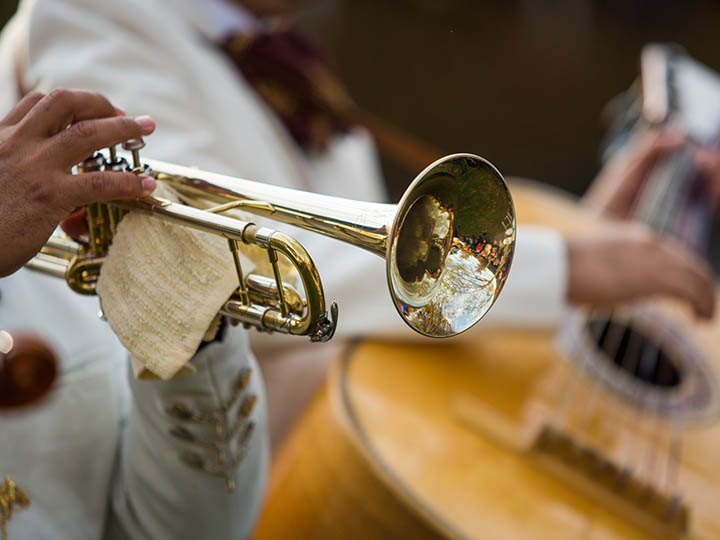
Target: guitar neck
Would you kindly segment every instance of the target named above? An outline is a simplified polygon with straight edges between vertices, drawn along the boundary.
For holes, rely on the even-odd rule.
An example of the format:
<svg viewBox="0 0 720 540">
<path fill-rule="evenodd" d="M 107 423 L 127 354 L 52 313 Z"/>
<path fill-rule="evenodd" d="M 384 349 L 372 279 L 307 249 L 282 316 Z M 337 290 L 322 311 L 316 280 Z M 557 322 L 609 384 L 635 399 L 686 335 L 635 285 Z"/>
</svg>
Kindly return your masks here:
<svg viewBox="0 0 720 540">
<path fill-rule="evenodd" d="M 688 144 L 679 150 L 660 159 L 647 178 L 639 196 L 635 209 L 634 216 L 636 220 L 646 224 L 662 235 L 674 237 L 700 254 L 706 255 L 708 249 L 713 207 L 712 199 L 708 183 L 695 164 L 694 157 L 695 149 L 694 145 Z"/>
</svg>

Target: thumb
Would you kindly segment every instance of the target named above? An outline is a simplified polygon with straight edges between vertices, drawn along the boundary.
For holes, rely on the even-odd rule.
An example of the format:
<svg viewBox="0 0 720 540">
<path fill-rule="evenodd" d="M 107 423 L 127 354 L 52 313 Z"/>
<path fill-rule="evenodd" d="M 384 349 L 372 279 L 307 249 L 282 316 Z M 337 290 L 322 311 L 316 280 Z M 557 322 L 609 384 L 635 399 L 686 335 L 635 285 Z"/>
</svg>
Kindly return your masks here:
<svg viewBox="0 0 720 540">
<path fill-rule="evenodd" d="M 150 176 L 140 176 L 127 172 L 93 172 L 69 176 L 67 191 L 70 206 L 74 207 L 83 206 L 91 203 L 143 197 L 149 195 L 155 189 L 156 181 Z"/>
</svg>

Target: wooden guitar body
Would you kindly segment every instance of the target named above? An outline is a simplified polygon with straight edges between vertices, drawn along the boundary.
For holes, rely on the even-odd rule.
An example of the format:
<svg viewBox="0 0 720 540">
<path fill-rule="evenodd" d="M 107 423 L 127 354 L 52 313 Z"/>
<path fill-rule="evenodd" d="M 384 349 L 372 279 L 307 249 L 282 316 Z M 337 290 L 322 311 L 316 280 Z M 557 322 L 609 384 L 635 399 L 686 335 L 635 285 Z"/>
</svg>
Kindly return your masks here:
<svg viewBox="0 0 720 540">
<path fill-rule="evenodd" d="M 363 342 L 353 344 L 333 364 L 326 383 L 277 454 L 272 469 L 265 506 L 255 539 L 304 538 L 332 539 L 529 538 L 720 538 L 720 426 L 706 418 L 701 425 L 675 422 L 642 409 L 594 380 L 557 351 L 555 333 L 513 330 L 484 331 L 465 338 L 409 345 Z M 567 233 L 599 226 L 569 199 L 524 184 L 512 187 L 520 223 L 547 224 Z M 700 353 L 710 379 L 719 373 L 720 320 L 699 324 L 678 305 L 658 305 L 658 309 Z M 717 391 L 712 379 L 708 391 Z"/>
</svg>

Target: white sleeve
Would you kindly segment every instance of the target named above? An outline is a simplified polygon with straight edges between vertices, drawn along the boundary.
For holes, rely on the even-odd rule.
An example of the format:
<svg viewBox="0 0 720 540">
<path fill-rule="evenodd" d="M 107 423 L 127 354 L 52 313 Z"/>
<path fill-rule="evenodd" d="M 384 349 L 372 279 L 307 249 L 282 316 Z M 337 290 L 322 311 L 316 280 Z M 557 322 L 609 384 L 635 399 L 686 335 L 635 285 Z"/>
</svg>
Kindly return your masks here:
<svg viewBox="0 0 720 540">
<path fill-rule="evenodd" d="M 505 286 L 496 303 L 480 325 L 491 327 L 495 326 L 550 327 L 558 324 L 565 310 L 568 273 L 567 264 L 566 242 L 558 232 L 552 229 L 542 227 L 521 225 L 518 229 L 514 259 Z"/>
</svg>

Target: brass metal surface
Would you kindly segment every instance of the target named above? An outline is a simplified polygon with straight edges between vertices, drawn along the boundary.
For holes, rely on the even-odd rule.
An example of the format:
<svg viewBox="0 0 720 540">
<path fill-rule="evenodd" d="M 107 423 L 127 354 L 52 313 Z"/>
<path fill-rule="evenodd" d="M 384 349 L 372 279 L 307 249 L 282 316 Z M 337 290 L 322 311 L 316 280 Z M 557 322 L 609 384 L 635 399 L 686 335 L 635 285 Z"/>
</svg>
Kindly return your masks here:
<svg viewBox="0 0 720 540">
<path fill-rule="evenodd" d="M 471 154 L 454 154 L 435 161 L 414 179 L 397 205 L 361 202 L 268 185 L 153 160 L 139 164 L 139 145 L 133 145 L 132 172 L 148 175 L 170 187 L 184 204 L 153 197 L 94 205 L 88 208 L 89 242 L 72 250 L 67 239 L 52 237 L 43 251 L 26 266 L 57 276 L 66 265 L 65 278 L 75 291 L 92 295 L 118 220 L 124 211 L 137 211 L 227 238 L 238 274 L 239 287 L 220 312 L 237 321 L 265 330 L 310 336 L 313 341 L 326 341 L 335 331 L 337 307 L 327 310 L 319 273 L 307 251 L 291 236 L 222 214 L 234 208 L 305 229 L 360 247 L 385 258 L 388 284 L 395 307 L 405 322 L 416 331 L 431 337 L 449 337 L 470 328 L 489 310 L 504 285 L 512 260 L 515 238 L 515 215 L 512 199 L 500 173 L 486 160 Z M 274 286 L 254 279 L 249 289 L 236 255 L 239 243 L 255 245 L 267 250 Z M 293 264 L 304 288 L 304 310 L 299 309 L 298 294 L 283 284 L 276 257 L 279 251 Z M 122 161 L 114 151 L 99 152 L 80 166 L 80 171 L 111 167 Z"/>
</svg>

